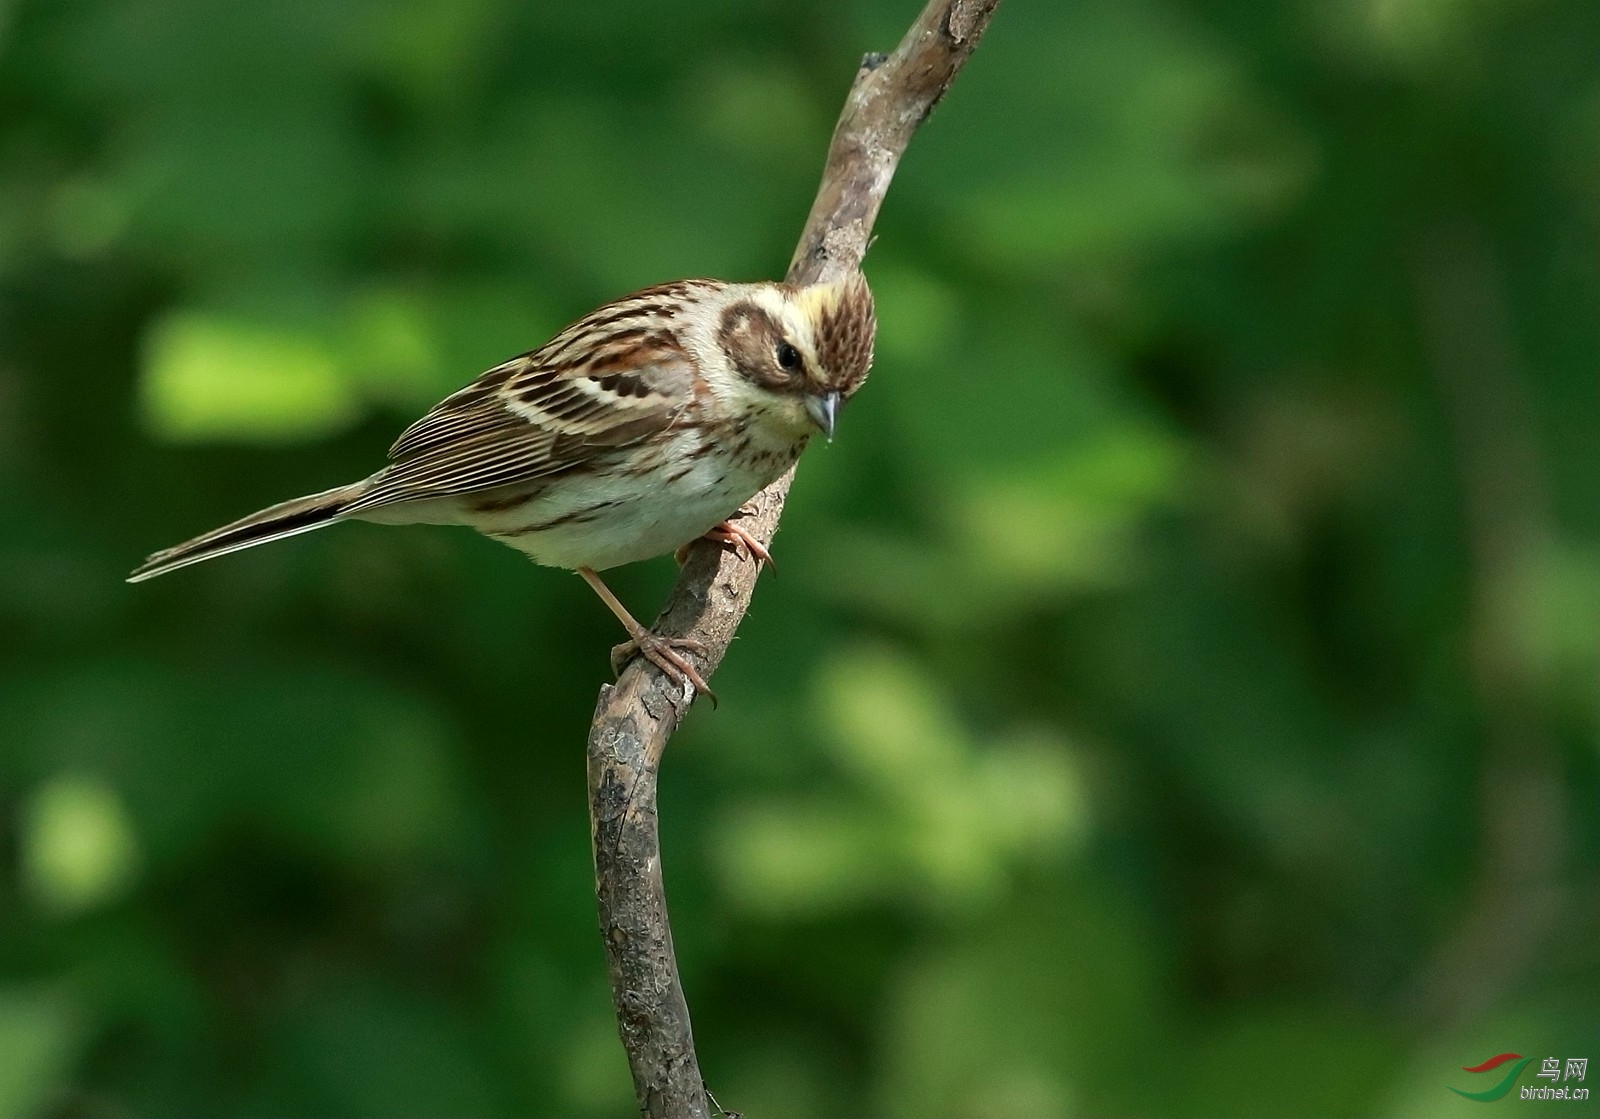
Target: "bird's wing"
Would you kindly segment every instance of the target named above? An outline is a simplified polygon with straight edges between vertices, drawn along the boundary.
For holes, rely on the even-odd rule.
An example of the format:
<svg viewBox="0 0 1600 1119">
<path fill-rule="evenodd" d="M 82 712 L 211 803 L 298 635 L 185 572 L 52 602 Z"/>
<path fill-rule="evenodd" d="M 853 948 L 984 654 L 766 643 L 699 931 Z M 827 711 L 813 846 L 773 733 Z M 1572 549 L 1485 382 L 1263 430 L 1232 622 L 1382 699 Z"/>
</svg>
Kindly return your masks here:
<svg viewBox="0 0 1600 1119">
<path fill-rule="evenodd" d="M 390 450 L 391 464 L 372 478 L 370 488 L 344 511 L 348 515 L 400 502 L 461 494 L 548 478 L 584 466 L 601 454 L 638 443 L 673 426 L 698 405 L 695 365 L 672 331 L 655 318 L 632 327 L 603 308 L 563 332 L 545 346 L 487 371 L 471 384 L 449 396 L 404 432 Z"/>
</svg>

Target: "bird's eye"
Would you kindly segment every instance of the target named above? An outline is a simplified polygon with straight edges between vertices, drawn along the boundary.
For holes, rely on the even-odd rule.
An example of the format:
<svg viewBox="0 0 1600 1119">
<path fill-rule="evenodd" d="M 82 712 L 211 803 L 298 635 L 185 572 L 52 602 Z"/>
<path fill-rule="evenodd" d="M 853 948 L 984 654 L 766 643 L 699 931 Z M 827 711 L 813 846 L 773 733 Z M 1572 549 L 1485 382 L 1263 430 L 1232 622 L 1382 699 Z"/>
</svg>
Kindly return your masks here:
<svg viewBox="0 0 1600 1119">
<path fill-rule="evenodd" d="M 794 371 L 800 368 L 801 358 L 796 348 L 786 341 L 779 341 L 776 350 L 776 359 L 779 366 L 786 371 Z"/>
</svg>

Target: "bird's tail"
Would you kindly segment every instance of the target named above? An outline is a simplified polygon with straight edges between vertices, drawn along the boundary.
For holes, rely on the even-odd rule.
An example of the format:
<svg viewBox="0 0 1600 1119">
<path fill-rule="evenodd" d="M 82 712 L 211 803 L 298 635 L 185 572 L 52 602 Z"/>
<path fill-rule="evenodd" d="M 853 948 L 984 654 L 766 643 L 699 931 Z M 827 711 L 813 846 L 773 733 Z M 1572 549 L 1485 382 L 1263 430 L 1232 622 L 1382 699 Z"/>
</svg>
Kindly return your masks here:
<svg viewBox="0 0 1600 1119">
<path fill-rule="evenodd" d="M 315 529 L 339 519 L 344 509 L 366 490 L 366 482 L 360 482 L 280 503 L 183 543 L 153 554 L 128 577 L 127 582 L 140 582 L 195 563 Z"/>
</svg>

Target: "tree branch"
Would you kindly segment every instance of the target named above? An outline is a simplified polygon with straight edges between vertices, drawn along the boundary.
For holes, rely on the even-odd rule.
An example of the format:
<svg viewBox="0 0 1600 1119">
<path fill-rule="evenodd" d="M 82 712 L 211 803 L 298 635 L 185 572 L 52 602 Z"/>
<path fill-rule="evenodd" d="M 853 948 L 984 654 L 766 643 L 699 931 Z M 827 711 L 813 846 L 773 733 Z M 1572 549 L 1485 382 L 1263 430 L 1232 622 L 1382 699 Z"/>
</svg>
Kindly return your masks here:
<svg viewBox="0 0 1600 1119">
<path fill-rule="evenodd" d="M 656 809 L 656 776 L 663 749 L 680 722 L 682 696 L 654 666 L 636 657 L 615 685 L 602 688 L 588 741 L 588 776 L 599 913 L 620 1033 L 629 1059 L 641 1112 L 653 1119 L 700 1119 L 708 1114 L 685 1000 L 677 972 L 662 883 Z M 791 283 L 808 284 L 834 279 L 860 267 L 886 190 L 911 136 L 937 104 L 977 44 L 1000 0 L 930 0 L 892 55 L 868 55 L 860 66 L 833 135 L 819 190 L 786 277 Z M 708 679 L 722 659 L 747 608 L 759 566 L 717 545 L 695 545 L 655 628 L 659 634 L 698 639 L 706 649 L 697 666 Z M 793 476 L 792 470 L 756 497 L 756 511 L 740 525 L 766 545 L 773 537 Z"/>
</svg>

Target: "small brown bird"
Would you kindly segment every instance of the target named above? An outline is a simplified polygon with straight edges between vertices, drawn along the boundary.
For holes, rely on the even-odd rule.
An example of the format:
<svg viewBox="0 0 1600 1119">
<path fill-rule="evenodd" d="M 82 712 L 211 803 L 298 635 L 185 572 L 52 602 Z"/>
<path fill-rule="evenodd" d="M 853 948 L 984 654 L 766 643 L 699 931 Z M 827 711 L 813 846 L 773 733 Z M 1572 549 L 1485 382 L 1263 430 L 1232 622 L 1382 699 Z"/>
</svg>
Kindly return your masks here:
<svg viewBox="0 0 1600 1119">
<path fill-rule="evenodd" d="M 576 570 L 594 588 L 630 635 L 613 659 L 637 650 L 673 678 L 711 695 L 703 678 L 679 650 L 703 651 L 693 640 L 660 638 L 636 621 L 603 583 L 596 572 L 678 549 L 705 535 L 770 561 L 764 549 L 727 518 L 792 465 L 816 431 L 831 439 L 838 409 L 862 384 L 870 369 L 876 325 L 872 296 L 863 276 L 854 272 L 841 280 L 804 287 L 775 283 L 735 284 L 698 278 L 651 287 L 601 307 L 560 332 L 544 346 L 490 369 L 407 428 L 389 450 L 390 463 L 362 481 L 282 503 L 153 555 L 128 578 L 133 583 L 211 558 L 348 519 L 393 524 L 463 524 L 523 551 L 540 564 Z"/>
</svg>

